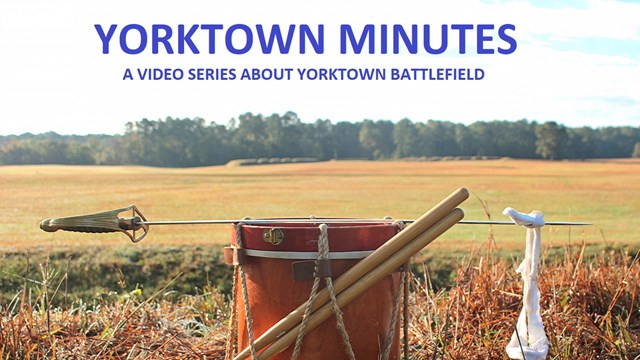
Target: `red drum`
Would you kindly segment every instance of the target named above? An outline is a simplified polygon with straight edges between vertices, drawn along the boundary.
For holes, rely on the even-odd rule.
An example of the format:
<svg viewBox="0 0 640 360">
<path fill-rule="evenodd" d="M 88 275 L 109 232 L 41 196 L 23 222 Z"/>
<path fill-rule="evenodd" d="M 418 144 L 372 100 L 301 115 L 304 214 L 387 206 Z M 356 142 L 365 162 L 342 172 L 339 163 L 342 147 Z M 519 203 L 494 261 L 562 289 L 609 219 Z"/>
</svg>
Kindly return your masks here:
<svg viewBox="0 0 640 360">
<path fill-rule="evenodd" d="M 254 340 L 296 308 L 308 300 L 314 279 L 294 280 L 291 263 L 303 260 L 316 260 L 320 231 L 317 225 L 322 224 L 322 218 L 316 223 L 276 223 L 265 225 L 245 225 L 241 227 L 243 246 L 247 251 L 244 261 Z M 345 324 L 356 359 L 378 359 L 382 352 L 392 319 L 393 308 L 400 281 L 400 272 L 388 276 L 342 308 Z M 359 261 L 395 235 L 401 229 L 394 223 L 350 223 L 328 223 L 328 233 L 332 279 L 336 279 Z M 304 336 L 300 359 L 338 359 L 347 358 L 342 338 L 336 326 L 335 315 Z M 235 279 L 237 283 L 236 290 L 238 325 L 238 347 L 241 351 L 249 345 L 249 340 L 240 279 Z M 399 321 L 397 321 L 390 359 L 399 359 Z M 272 359 L 290 359 L 295 345 L 291 346 Z M 237 246 L 234 229 L 232 244 Z M 326 284 L 325 280 L 321 279 L 321 290 Z"/>
</svg>

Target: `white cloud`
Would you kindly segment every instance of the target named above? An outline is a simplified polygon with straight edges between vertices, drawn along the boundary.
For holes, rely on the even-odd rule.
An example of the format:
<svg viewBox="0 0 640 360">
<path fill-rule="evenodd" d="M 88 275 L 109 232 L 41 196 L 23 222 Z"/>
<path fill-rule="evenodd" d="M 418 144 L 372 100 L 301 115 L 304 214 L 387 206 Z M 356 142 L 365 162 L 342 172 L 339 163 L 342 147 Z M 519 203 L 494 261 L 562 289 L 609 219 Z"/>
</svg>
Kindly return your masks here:
<svg viewBox="0 0 640 360">
<path fill-rule="evenodd" d="M 593 0 L 585 2 L 585 8 L 574 8 L 570 7 L 554 8 L 537 7 L 526 1 L 510 1 L 502 4 L 501 10 L 510 15 L 513 20 L 519 24 L 519 30 L 525 30 L 526 39 L 535 40 L 538 35 L 551 35 L 557 40 L 603 38 L 626 40 L 640 40 L 640 3 L 626 3 L 608 0 Z"/>
<path fill-rule="evenodd" d="M 3 2 L 0 6 L 0 48 L 4 54 L 0 69 L 2 84 L 0 100 L 0 134 L 55 130 L 61 133 L 122 132 L 125 122 L 143 118 L 184 117 L 198 116 L 223 123 L 245 111 L 265 113 L 295 111 L 306 121 L 329 117 L 335 121 L 385 118 L 395 120 L 406 116 L 418 121 L 431 118 L 467 122 L 480 119 L 520 119 L 555 120 L 572 125 L 640 124 L 639 113 L 640 58 L 617 53 L 593 54 L 582 48 L 592 39 L 640 41 L 640 5 L 610 1 L 588 1 L 583 8 L 544 9 L 523 1 L 489 4 L 478 1 L 450 2 L 363 2 L 282 2 L 278 4 L 250 1 L 219 4 L 215 3 L 186 2 L 179 5 L 149 1 L 80 2 L 39 0 L 28 2 Z M 116 49 L 109 55 L 100 54 L 101 42 L 92 26 L 96 24 L 158 23 L 177 24 L 219 23 L 228 26 L 232 24 L 325 24 L 327 48 L 325 55 L 231 55 L 223 51 L 215 55 L 125 55 Z M 519 45 L 515 55 L 426 56 L 422 55 L 339 55 L 336 46 L 337 28 L 343 22 L 358 27 L 368 23 L 389 24 L 514 23 L 517 27 L 515 35 Z M 246 67 L 256 67 L 438 67 L 483 67 L 487 78 L 479 82 L 236 82 L 187 82 L 121 81 L 125 67 Z M 584 39 L 582 47 L 563 47 L 566 41 Z M 606 99 L 631 99 L 627 102 L 606 101 Z"/>
</svg>

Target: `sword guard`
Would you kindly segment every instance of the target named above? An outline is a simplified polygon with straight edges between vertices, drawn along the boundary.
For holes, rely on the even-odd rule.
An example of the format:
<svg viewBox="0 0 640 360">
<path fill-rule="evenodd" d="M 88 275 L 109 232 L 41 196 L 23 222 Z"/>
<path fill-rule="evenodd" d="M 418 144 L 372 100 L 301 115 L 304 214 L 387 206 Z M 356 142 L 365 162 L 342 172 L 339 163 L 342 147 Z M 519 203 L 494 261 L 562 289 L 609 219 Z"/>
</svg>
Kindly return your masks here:
<svg viewBox="0 0 640 360">
<path fill-rule="evenodd" d="M 136 243 L 143 239 L 147 234 L 149 230 L 149 225 L 139 223 L 147 220 L 134 204 L 126 207 L 108 211 L 91 214 L 67 217 L 53 218 L 44 220 L 40 223 L 40 227 L 43 231 L 52 232 L 60 230 L 87 233 L 100 233 L 121 232 L 128 236 L 132 242 Z M 133 213 L 131 218 L 120 218 L 119 214 L 129 210 Z M 136 231 L 143 229 L 143 234 L 136 237 Z"/>
</svg>

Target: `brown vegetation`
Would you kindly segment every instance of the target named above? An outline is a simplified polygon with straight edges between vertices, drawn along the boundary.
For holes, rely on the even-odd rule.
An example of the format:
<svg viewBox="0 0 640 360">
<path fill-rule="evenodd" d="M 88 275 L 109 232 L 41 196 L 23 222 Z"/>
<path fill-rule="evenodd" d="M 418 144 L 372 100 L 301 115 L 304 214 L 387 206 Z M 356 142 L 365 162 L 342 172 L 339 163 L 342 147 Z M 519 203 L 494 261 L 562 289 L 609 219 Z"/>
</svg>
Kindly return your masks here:
<svg viewBox="0 0 640 360">
<path fill-rule="evenodd" d="M 567 246 L 565 257 L 561 262 L 542 267 L 539 276 L 539 287 L 541 291 L 541 313 L 549 343 L 549 359 L 637 359 L 640 354 L 640 306 L 638 296 L 640 292 L 640 265 L 637 252 L 634 256 L 627 253 L 616 252 L 602 253 L 589 260 L 584 257 L 584 246 L 574 252 Z M 411 337 L 413 353 L 411 358 L 426 359 L 433 358 L 456 359 L 491 359 L 506 358 L 505 348 L 514 330 L 522 304 L 522 281 L 514 270 L 517 264 L 495 259 L 491 253 L 475 254 L 457 265 L 456 285 L 450 289 L 435 293 L 431 290 L 428 278 L 415 282 L 417 296 L 412 309 Z"/>
<path fill-rule="evenodd" d="M 61 296 L 60 283 L 49 284 L 43 271 L 43 291 L 31 300 L 18 296 L 11 304 L 3 306 L 0 322 L 0 358 L 84 358 L 223 359 L 228 307 L 215 290 L 209 290 L 203 295 L 173 298 L 168 286 L 145 300 L 137 290 L 114 296 L 110 300 L 89 304 L 78 302 L 62 308 L 48 307 L 52 297 Z M 550 343 L 550 359 L 636 359 L 640 354 L 640 309 L 639 294 L 640 263 L 637 255 L 617 251 L 605 252 L 589 259 L 584 256 L 584 247 L 576 249 L 567 248 L 563 261 L 541 267 L 540 280 L 542 316 Z M 521 280 L 513 270 L 516 264 L 495 258 L 493 251 L 481 251 L 458 263 L 456 286 L 434 292 L 428 274 L 422 278 L 414 278 L 411 301 L 410 342 L 412 359 L 445 359 L 506 358 L 504 349 L 514 328 L 521 304 Z"/>
</svg>

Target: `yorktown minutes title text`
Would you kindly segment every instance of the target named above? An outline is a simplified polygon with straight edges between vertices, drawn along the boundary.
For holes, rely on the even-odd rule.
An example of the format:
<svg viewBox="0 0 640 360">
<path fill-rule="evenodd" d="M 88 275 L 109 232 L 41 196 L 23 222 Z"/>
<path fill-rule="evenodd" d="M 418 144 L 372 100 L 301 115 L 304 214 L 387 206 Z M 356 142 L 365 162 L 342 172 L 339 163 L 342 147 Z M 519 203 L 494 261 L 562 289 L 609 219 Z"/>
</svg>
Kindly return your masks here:
<svg viewBox="0 0 640 360">
<path fill-rule="evenodd" d="M 131 55 L 146 54 L 158 55 L 203 54 L 215 55 L 224 52 L 235 55 L 254 54 L 308 54 L 321 55 L 327 53 L 327 41 L 337 41 L 339 54 L 348 55 L 368 54 L 372 55 L 397 54 L 437 55 L 444 54 L 510 55 L 514 53 L 518 46 L 514 35 L 516 28 L 514 24 L 444 24 L 437 26 L 430 25 L 370 24 L 355 29 L 347 23 L 339 26 L 337 39 L 327 39 L 324 25 L 293 24 L 285 26 L 275 24 L 271 26 L 238 24 L 227 26 L 220 24 L 206 24 L 180 25 L 155 24 L 148 26 L 129 24 L 122 26 L 115 24 L 108 25 L 94 24 L 104 54 L 122 53 Z M 148 68 L 126 69 L 123 80 L 237 80 L 291 80 L 295 78 L 302 80 L 385 80 L 389 78 L 393 80 L 481 80 L 485 72 L 481 69 L 439 68 L 351 68 L 333 67 L 312 69 L 283 67 L 270 69 L 254 68 L 237 69 L 233 68 Z"/>
</svg>

